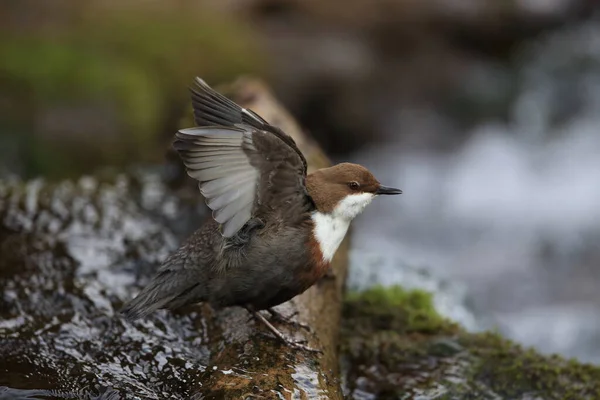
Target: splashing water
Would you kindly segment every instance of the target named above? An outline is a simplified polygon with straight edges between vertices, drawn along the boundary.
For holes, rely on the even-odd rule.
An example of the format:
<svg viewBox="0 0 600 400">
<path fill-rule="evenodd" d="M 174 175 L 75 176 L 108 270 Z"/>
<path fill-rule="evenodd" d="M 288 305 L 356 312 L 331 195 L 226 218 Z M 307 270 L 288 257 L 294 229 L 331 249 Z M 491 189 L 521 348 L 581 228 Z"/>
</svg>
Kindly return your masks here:
<svg viewBox="0 0 600 400">
<path fill-rule="evenodd" d="M 600 237 L 600 25 L 596 20 L 580 26 L 559 31 L 525 48 L 521 54 L 522 65 L 514 78 L 516 93 L 507 122 L 487 121 L 475 127 L 465 145 L 453 154 L 408 153 L 397 145 L 368 150 L 358 155 L 358 160 L 371 168 L 382 181 L 404 189 L 401 202 L 380 202 L 364 212 L 354 231 L 354 248 L 388 253 L 411 264 L 426 265 L 438 274 L 447 276 L 466 285 L 477 312 L 483 316 L 482 324 L 489 327 L 497 325 L 508 336 L 546 352 L 558 352 L 587 361 L 600 362 L 600 319 L 593 310 L 600 310 L 600 249 L 597 244 Z"/>
</svg>

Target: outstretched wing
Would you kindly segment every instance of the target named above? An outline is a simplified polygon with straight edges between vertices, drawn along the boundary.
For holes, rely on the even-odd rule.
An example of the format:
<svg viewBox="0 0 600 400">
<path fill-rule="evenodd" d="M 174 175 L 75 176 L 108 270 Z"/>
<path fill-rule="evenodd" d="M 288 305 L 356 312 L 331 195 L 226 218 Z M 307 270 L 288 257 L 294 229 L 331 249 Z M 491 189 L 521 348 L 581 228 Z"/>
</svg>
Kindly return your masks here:
<svg viewBox="0 0 600 400">
<path fill-rule="evenodd" d="M 306 161 L 291 137 L 269 125 L 257 115 L 241 107 L 211 89 L 199 79 L 200 91 L 192 91 L 196 122 L 203 126 L 180 130 L 173 145 L 182 159 L 190 176 L 199 181 L 199 188 L 209 208 L 213 209 L 213 218 L 222 225 L 222 234 L 226 237 L 234 236 L 251 217 L 265 215 L 269 210 L 282 207 L 291 211 L 295 207 L 304 207 L 310 202 L 304 184 L 306 173 Z"/>
<path fill-rule="evenodd" d="M 217 92 L 201 79 L 196 77 L 194 87 L 190 88 L 195 121 L 198 126 L 237 126 L 241 124 L 248 125 L 257 129 L 272 133 L 295 151 L 301 160 L 304 167 L 304 172 L 306 175 L 307 163 L 305 157 L 298 148 L 294 140 L 288 135 L 280 129 L 271 125 L 256 113 L 251 110 L 243 108 L 228 98 Z"/>
</svg>

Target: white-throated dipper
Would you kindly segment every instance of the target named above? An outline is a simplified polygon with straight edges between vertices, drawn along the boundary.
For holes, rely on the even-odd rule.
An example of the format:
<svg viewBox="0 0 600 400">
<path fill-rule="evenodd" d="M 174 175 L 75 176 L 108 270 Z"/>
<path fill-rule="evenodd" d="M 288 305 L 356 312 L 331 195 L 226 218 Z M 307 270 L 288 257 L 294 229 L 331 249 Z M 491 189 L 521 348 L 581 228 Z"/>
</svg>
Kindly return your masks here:
<svg viewBox="0 0 600 400">
<path fill-rule="evenodd" d="M 177 131 L 173 146 L 181 157 L 189 176 L 198 181 L 199 189 L 213 213 L 212 218 L 186 240 L 180 248 L 166 259 L 151 281 L 136 297 L 125 304 L 122 311 L 129 320 L 142 318 L 159 309 L 175 309 L 188 304 L 206 302 L 214 308 L 241 306 L 266 325 L 278 338 L 295 347 L 306 348 L 287 339 L 257 311 L 267 310 L 274 316 L 279 316 L 272 308 L 304 292 L 323 277 L 352 220 L 378 195 L 400 195 L 401 190 L 381 185 L 369 170 L 358 164 L 342 163 L 307 174 L 307 162 L 291 137 L 278 128 L 271 125 L 251 110 L 245 109 L 212 89 L 202 80 L 197 77 L 191 95 L 196 127 Z"/>
</svg>

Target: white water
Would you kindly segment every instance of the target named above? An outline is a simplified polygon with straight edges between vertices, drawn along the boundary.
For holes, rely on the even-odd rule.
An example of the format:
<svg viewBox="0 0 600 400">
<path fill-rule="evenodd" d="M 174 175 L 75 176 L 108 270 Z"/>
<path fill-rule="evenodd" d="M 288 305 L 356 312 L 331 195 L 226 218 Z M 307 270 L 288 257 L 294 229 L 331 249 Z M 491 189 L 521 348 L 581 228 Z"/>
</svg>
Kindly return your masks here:
<svg viewBox="0 0 600 400">
<path fill-rule="evenodd" d="M 483 327 L 497 326 L 508 336 L 546 352 L 557 352 L 600 364 L 600 22 L 558 32 L 534 44 L 523 52 L 522 67 L 515 78 L 519 88 L 507 122 L 488 121 L 475 127 L 467 143 L 454 154 L 415 153 L 403 149 L 399 143 L 365 150 L 353 158 L 369 167 L 384 184 L 401 188 L 405 194 L 392 198 L 377 198 L 355 223 L 353 242 L 355 251 L 378 251 L 413 265 L 424 266 L 435 273 L 465 285 Z M 399 115 L 409 115 L 411 124 L 398 117 L 390 129 L 419 129 L 438 116 L 423 111 L 416 116 L 404 109 Z M 432 127 L 443 134 L 443 125 Z"/>
</svg>

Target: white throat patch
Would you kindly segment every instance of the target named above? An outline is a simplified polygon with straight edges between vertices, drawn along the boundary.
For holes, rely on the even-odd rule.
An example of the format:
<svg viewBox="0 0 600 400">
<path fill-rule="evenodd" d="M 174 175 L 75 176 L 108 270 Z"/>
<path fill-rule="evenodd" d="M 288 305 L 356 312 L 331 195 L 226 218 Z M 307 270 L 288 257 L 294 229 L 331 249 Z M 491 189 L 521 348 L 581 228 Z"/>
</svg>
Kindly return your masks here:
<svg viewBox="0 0 600 400">
<path fill-rule="evenodd" d="M 315 225 L 313 233 L 318 242 L 325 261 L 330 262 L 338 248 L 346 233 L 352 220 L 363 211 L 366 206 L 372 201 L 374 195 L 370 193 L 363 193 L 361 194 L 349 195 L 339 202 L 332 212 L 328 213 L 314 212 L 312 216 Z"/>
</svg>

